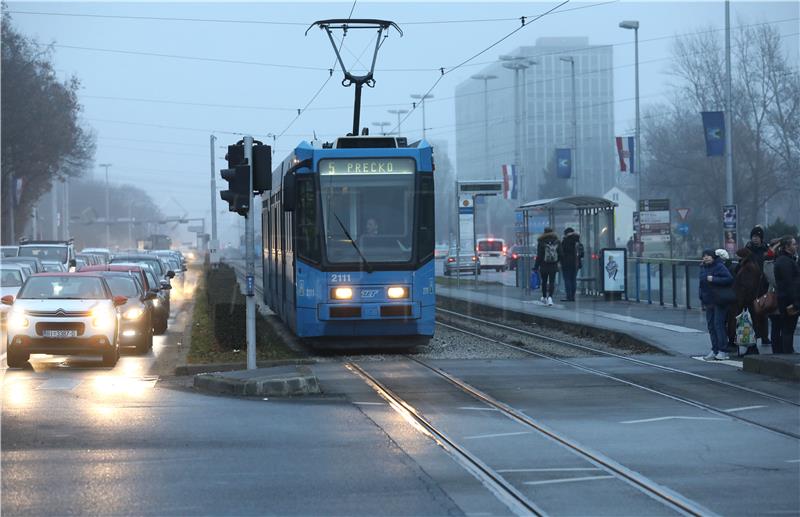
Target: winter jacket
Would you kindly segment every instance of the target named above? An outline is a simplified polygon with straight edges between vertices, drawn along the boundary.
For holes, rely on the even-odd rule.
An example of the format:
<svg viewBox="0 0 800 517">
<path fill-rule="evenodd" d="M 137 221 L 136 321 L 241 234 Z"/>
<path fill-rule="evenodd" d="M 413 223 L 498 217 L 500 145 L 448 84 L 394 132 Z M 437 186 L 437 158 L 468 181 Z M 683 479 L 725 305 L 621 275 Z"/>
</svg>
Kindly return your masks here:
<svg viewBox="0 0 800 517">
<path fill-rule="evenodd" d="M 775 282 L 775 289 L 779 308 L 784 308 L 791 304 L 800 309 L 800 266 L 789 253 L 781 252 L 776 259 L 774 268 Z"/>
<path fill-rule="evenodd" d="M 749 241 L 745 246 L 753 255 L 760 269 L 763 270 L 763 266 L 765 259 L 765 257 L 769 249 L 767 245 L 762 242 L 760 245 L 754 245 L 752 241 Z"/>
<path fill-rule="evenodd" d="M 537 243 L 537 252 L 534 269 L 540 270 L 544 273 L 553 273 L 558 271 L 558 265 L 563 259 L 563 252 L 560 241 L 554 232 L 546 232 L 539 236 Z M 558 261 L 553 263 L 544 262 L 546 245 L 550 243 L 555 243 L 557 246 L 557 251 Z"/>
<path fill-rule="evenodd" d="M 743 257 L 735 269 L 733 286 L 737 297 L 737 303 L 742 307 L 748 306 L 759 296 L 762 282 L 762 273 L 757 262 L 757 258 L 748 250 L 746 249 L 736 253 Z"/>
<path fill-rule="evenodd" d="M 720 258 L 715 258 L 714 262 L 709 265 L 702 264 L 700 268 L 699 279 L 700 300 L 703 305 L 714 305 L 714 300 L 712 291 L 715 287 L 730 286 L 733 282 L 733 277 Z M 712 276 L 712 282 L 709 283 L 707 277 Z"/>
<path fill-rule="evenodd" d="M 561 244 L 563 253 L 562 268 L 574 270 L 580 269 L 583 257 L 582 246 L 580 243 L 580 236 L 577 232 L 573 232 L 564 237 Z"/>
</svg>

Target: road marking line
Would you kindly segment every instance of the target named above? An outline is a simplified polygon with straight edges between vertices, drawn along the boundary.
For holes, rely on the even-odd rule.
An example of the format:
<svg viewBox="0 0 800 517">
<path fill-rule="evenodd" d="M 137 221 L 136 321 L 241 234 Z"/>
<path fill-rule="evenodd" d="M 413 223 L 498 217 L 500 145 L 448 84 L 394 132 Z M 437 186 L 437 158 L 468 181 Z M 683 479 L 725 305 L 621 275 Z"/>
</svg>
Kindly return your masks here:
<svg viewBox="0 0 800 517">
<path fill-rule="evenodd" d="M 625 424 L 646 423 L 651 422 L 671 420 L 675 419 L 676 420 L 725 420 L 727 419 L 712 417 L 701 417 L 679 416 L 668 416 L 664 417 L 661 417 L 646 419 L 626 421 L 619 422 Z"/>
<path fill-rule="evenodd" d="M 576 467 L 574 468 L 541 468 L 519 469 L 500 469 L 495 472 L 502 473 L 516 473 L 539 472 L 560 472 L 583 471 L 599 471 L 603 469 L 596 467 Z"/>
<path fill-rule="evenodd" d="M 750 406 L 734 408 L 723 410 L 726 412 L 731 413 L 748 410 L 753 409 L 757 409 L 767 407 L 763 405 L 756 405 L 754 406 Z"/>
<path fill-rule="evenodd" d="M 472 407 L 466 406 L 464 407 L 460 407 L 457 409 L 464 410 L 485 411 L 500 411 L 496 408 L 488 407 Z"/>
<path fill-rule="evenodd" d="M 65 390 L 67 391 L 75 389 L 84 379 L 61 378 L 51 378 L 46 380 L 35 389 L 40 390 Z"/>
<path fill-rule="evenodd" d="M 787 463 L 800 463 L 800 459 L 795 459 L 797 460 L 786 460 Z"/>
<path fill-rule="evenodd" d="M 463 439 L 475 439 L 490 438 L 521 435 L 531 434 L 532 432 L 524 431 L 522 432 L 500 433 L 495 434 L 479 435 L 466 437 Z"/>
<path fill-rule="evenodd" d="M 607 479 L 612 479 L 615 477 L 611 475 L 603 475 L 601 476 L 589 476 L 573 478 L 555 479 L 551 480 L 535 481 L 524 482 L 523 484 L 528 485 L 539 485 L 560 483 L 573 482 L 594 480 Z"/>
<path fill-rule="evenodd" d="M 669 330 L 674 332 L 683 333 L 703 333 L 704 331 L 692 328 L 676 325 L 667 324 L 639 318 L 600 311 L 588 310 L 584 310 L 583 312 L 599 316 L 610 319 L 621 321 L 628 323 L 632 323 Z"/>
<path fill-rule="evenodd" d="M 358 405 L 370 405 L 381 406 L 385 406 L 388 404 L 381 402 L 353 402 L 353 404 Z"/>
</svg>

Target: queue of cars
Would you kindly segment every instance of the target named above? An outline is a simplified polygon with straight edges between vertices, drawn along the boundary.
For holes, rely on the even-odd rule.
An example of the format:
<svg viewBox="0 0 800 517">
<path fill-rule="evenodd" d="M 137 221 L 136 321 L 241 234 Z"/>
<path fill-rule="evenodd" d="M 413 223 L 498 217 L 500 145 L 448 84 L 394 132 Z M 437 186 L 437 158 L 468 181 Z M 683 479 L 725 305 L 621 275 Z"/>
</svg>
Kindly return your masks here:
<svg viewBox="0 0 800 517">
<path fill-rule="evenodd" d="M 516 269 L 520 257 L 535 255 L 535 248 L 517 244 L 508 247 L 503 239 L 493 238 L 483 238 L 477 240 L 475 254 L 465 249 L 460 249 L 460 256 L 455 246 L 446 247 L 445 245 L 437 245 L 435 258 L 444 260 L 444 276 L 450 276 L 457 271 L 466 273 L 473 272 L 480 275 L 480 270 L 493 269 L 499 272 Z"/>
<path fill-rule="evenodd" d="M 87 249 L 75 254 L 71 242 L 41 241 L 20 242 L 16 256 L 5 255 L 0 261 L 1 311 L 7 330 L 7 361 L 9 367 L 24 367 L 31 354 L 41 353 L 63 355 L 101 355 L 104 366 L 114 366 L 118 360 L 120 347 L 133 347 L 137 353 L 145 353 L 152 348 L 153 335 L 166 332 L 169 322 L 171 279 L 182 278 L 187 265 L 179 251 L 121 253 L 116 255 L 104 249 Z"/>
</svg>

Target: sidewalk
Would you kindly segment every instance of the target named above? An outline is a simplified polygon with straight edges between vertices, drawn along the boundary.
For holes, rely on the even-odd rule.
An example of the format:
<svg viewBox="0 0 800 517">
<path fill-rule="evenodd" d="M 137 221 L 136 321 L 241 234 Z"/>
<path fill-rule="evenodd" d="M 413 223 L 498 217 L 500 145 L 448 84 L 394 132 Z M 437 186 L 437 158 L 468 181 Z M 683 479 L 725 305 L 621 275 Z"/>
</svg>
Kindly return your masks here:
<svg viewBox="0 0 800 517">
<path fill-rule="evenodd" d="M 493 283 L 461 282 L 460 289 L 436 285 L 437 295 L 478 304 L 519 312 L 587 328 L 607 330 L 624 334 L 673 354 L 685 356 L 697 356 L 706 354 L 710 349 L 710 342 L 704 313 L 699 310 L 689 310 L 623 301 L 607 301 L 602 297 L 579 297 L 577 302 L 560 302 L 554 297 L 554 306 L 548 307 L 539 302 L 540 292 L 524 297 L 521 289 Z"/>
</svg>

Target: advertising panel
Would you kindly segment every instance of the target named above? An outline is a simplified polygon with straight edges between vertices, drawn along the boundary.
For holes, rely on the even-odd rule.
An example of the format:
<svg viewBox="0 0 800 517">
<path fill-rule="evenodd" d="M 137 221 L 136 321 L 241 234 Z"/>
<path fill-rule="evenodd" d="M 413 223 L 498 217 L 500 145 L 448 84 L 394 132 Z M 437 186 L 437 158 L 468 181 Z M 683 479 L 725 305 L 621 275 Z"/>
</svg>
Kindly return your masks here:
<svg viewBox="0 0 800 517">
<path fill-rule="evenodd" d="M 602 291 L 605 293 L 621 293 L 625 292 L 626 284 L 626 254 L 627 250 L 623 248 L 606 248 L 601 250 L 602 284 Z"/>
</svg>

